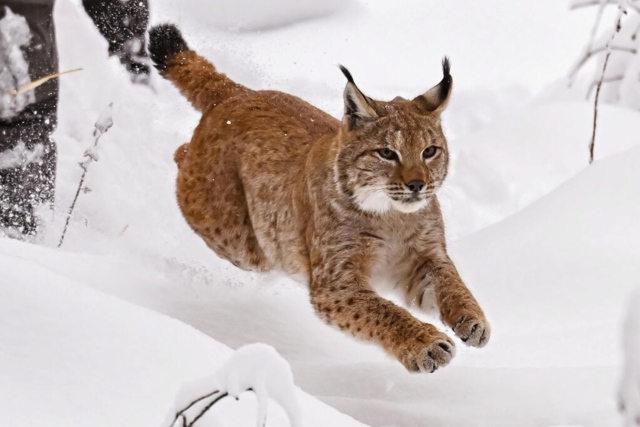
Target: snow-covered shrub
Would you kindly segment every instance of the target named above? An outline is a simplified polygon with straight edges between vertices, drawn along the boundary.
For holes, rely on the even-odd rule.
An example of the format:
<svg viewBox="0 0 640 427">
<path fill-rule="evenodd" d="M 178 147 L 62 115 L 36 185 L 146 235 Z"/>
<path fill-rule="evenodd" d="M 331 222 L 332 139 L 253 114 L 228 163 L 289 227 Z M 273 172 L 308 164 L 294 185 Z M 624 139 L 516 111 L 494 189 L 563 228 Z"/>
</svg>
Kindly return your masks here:
<svg viewBox="0 0 640 427">
<path fill-rule="evenodd" d="M 624 328 L 624 345 L 625 360 L 619 394 L 620 402 L 620 408 L 624 415 L 624 427 L 637 426 L 640 424 L 640 290 L 633 296 L 629 305 L 628 312 Z"/>
<path fill-rule="evenodd" d="M 257 427 L 264 427 L 266 423 L 268 400 L 271 399 L 278 403 L 287 413 L 291 427 L 302 427 L 300 404 L 297 399 L 291 369 L 287 361 L 271 346 L 264 344 L 252 344 L 239 348 L 219 371 L 212 376 L 182 389 L 177 398 L 173 409 L 167 418 L 166 427 L 186 427 L 194 425 L 202 416 L 221 400 L 227 397 L 233 397 L 237 399 L 243 392 L 251 391 L 256 394 L 258 404 L 257 419 Z"/>
<path fill-rule="evenodd" d="M 600 95 L 600 102 L 615 104 L 633 109 L 640 110 L 640 39 L 640 0 L 573 0 L 572 8 L 594 7 L 598 8 L 596 17 L 588 43 L 570 71 L 569 76 L 570 84 L 574 83 L 580 73 L 588 68 L 591 73 L 586 85 L 579 88 L 587 99 L 594 97 L 599 83 L 602 78 L 602 85 Z M 618 18 L 608 23 L 603 22 L 603 17 L 607 8 L 617 6 L 623 8 L 626 12 L 622 19 L 618 28 Z M 604 64 L 609 51 L 611 53 L 603 75 Z M 604 23 L 604 30 L 599 30 Z"/>
</svg>

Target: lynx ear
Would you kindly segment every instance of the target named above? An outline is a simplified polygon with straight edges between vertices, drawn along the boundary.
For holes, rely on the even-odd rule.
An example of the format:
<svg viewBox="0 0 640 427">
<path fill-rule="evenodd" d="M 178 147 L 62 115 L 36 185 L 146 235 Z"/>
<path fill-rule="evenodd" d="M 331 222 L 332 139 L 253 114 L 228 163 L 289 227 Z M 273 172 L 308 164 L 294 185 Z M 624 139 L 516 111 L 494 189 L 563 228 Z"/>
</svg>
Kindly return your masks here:
<svg viewBox="0 0 640 427">
<path fill-rule="evenodd" d="M 348 81 L 343 94 L 345 110 L 344 112 L 343 123 L 351 130 L 355 128 L 364 122 L 376 119 L 377 115 L 375 111 L 370 105 L 370 101 L 357 87 L 350 73 L 344 66 L 340 65 L 340 68 Z"/>
<path fill-rule="evenodd" d="M 453 81 L 450 72 L 450 63 L 448 58 L 444 57 L 442 62 L 443 72 L 443 78 L 439 84 L 431 88 L 424 94 L 414 98 L 413 103 L 419 106 L 420 109 L 427 113 L 441 113 L 446 107 L 449 101 L 452 90 Z"/>
</svg>

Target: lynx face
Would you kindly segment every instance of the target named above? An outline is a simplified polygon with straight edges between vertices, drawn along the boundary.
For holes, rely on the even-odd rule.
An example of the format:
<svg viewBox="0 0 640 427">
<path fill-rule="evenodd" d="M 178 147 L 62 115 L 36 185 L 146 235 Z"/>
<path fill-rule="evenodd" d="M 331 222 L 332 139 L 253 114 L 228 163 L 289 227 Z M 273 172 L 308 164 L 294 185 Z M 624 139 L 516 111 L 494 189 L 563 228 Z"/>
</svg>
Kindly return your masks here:
<svg viewBox="0 0 640 427">
<path fill-rule="evenodd" d="M 443 62 L 444 78 L 438 85 L 411 101 L 399 99 L 389 102 L 376 101 L 363 95 L 355 84 L 349 72 L 342 68 L 349 81 L 345 90 L 345 109 L 340 149 L 336 161 L 336 172 L 339 189 L 353 200 L 360 209 L 381 214 L 392 209 L 407 213 L 414 212 L 426 206 L 442 184 L 447 174 L 449 157 L 447 143 L 440 124 L 440 115 L 447 103 L 451 92 L 452 84 L 448 61 Z"/>
<path fill-rule="evenodd" d="M 343 132 L 343 139 L 340 153 L 338 157 L 338 170 L 341 177 L 342 191 L 348 194 L 363 211 L 383 213 L 393 209 L 403 212 L 413 212 L 426 206 L 430 199 L 441 186 L 447 174 L 448 164 L 448 154 L 447 143 L 439 123 L 431 117 L 406 111 L 408 106 L 395 102 L 384 104 L 384 110 L 389 114 L 351 131 Z"/>
</svg>

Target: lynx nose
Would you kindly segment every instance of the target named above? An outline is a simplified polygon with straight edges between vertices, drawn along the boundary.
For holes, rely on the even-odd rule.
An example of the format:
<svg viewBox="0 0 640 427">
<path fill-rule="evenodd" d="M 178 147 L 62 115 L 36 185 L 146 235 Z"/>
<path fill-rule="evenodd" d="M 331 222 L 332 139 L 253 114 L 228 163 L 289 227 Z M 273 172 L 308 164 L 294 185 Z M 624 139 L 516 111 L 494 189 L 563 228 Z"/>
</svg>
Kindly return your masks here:
<svg viewBox="0 0 640 427">
<path fill-rule="evenodd" d="M 426 185 L 425 181 L 421 180 L 411 180 L 407 185 L 411 192 L 418 192 L 422 190 L 425 186 Z"/>
</svg>

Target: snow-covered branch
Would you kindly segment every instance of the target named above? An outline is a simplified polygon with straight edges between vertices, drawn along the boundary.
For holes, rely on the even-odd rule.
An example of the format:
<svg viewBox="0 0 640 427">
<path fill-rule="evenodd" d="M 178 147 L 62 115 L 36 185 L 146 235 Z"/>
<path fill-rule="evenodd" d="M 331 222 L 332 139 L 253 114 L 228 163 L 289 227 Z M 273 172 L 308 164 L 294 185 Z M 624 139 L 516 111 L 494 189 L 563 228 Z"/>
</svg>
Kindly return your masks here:
<svg viewBox="0 0 640 427">
<path fill-rule="evenodd" d="M 258 400 L 257 427 L 264 427 L 266 423 L 268 404 L 268 400 L 272 399 L 284 409 L 288 416 L 292 427 L 301 427 L 302 421 L 300 406 L 297 399 L 293 378 L 289 364 L 270 346 L 263 344 L 253 344 L 239 348 L 216 374 L 181 391 L 178 395 L 174 409 L 169 416 L 165 427 L 191 427 L 221 400 L 227 397 L 239 398 L 240 395 L 248 391 L 254 392 Z M 214 390 L 206 392 L 202 390 Z"/>
<path fill-rule="evenodd" d="M 72 215 L 81 190 L 83 186 L 89 166 L 93 161 L 97 161 L 98 157 L 96 149 L 100 139 L 111 127 L 113 124 L 113 104 L 109 104 L 101 113 L 97 121 L 96 120 L 93 136 L 93 145 L 84 153 L 85 160 L 79 164 L 83 171 L 77 190 L 67 216 L 64 228 L 59 242 L 58 247 L 62 245 L 67 232 L 70 220 Z"/>
</svg>

